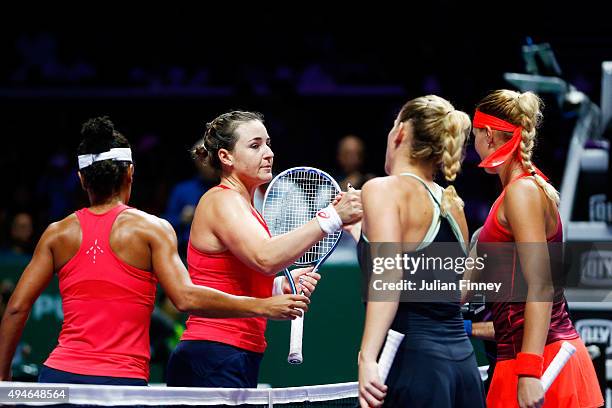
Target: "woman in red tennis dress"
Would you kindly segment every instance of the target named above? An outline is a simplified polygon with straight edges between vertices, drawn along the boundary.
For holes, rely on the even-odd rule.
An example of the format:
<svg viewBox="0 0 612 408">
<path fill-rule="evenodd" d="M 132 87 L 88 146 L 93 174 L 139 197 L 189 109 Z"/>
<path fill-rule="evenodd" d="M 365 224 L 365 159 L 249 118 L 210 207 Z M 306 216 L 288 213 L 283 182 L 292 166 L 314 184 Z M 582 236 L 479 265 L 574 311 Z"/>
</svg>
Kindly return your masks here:
<svg viewBox="0 0 612 408">
<path fill-rule="evenodd" d="M 497 246 L 501 256 L 508 256 L 507 262 L 496 262 L 493 268 L 505 282 L 510 282 L 513 293 L 522 284 L 527 289 L 522 301 L 499 301 L 491 304 L 497 345 L 497 362 L 487 398 L 487 406 L 492 408 L 525 407 L 545 407 L 582 408 L 602 406 L 603 400 L 595 372 L 587 351 L 570 319 L 562 288 L 554 288 L 549 285 L 541 285 L 543 269 L 532 266 L 542 260 L 541 256 L 549 257 L 548 248 L 561 245 L 563 234 L 558 210 L 559 194 L 532 162 L 532 153 L 536 137 L 536 128 L 542 116 L 540 109 L 541 100 L 531 92 L 520 93 L 508 90 L 497 90 L 488 95 L 478 104 L 473 123 L 476 150 L 482 160 L 479 166 L 489 173 L 498 175 L 503 185 L 503 191 L 492 207 L 479 237 L 479 243 L 515 243 L 507 254 Z M 545 394 L 539 378 L 559 349 L 563 340 L 570 343 L 578 349 Z M 535 247 L 546 250 L 535 258 L 531 256 Z"/>
</svg>

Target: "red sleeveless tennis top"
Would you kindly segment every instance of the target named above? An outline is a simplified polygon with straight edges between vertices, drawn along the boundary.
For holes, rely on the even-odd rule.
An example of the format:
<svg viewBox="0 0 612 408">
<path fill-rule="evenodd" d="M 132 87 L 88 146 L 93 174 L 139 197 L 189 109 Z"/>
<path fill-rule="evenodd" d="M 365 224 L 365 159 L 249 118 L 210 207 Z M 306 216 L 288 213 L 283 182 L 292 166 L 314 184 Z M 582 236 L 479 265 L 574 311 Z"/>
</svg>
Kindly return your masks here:
<svg viewBox="0 0 612 408">
<path fill-rule="evenodd" d="M 503 360 L 515 358 L 516 354 L 521 351 L 524 327 L 525 302 L 518 302 L 502 301 L 489 303 L 493 319 L 497 349 L 497 360 Z M 568 313 L 566 302 L 562 288 L 557 288 L 554 294 L 550 324 L 546 344 L 550 344 L 560 340 L 568 340 L 577 338 L 578 334 L 574 328 Z M 500 224 L 497 214 L 500 205 L 504 199 L 507 187 L 513 182 L 531 174 L 523 174 L 510 182 L 505 188 L 493 205 L 478 238 L 478 243 L 513 242 L 514 238 L 513 233 Z M 510 282 L 518 288 L 524 282 L 520 268 L 520 264 L 516 252 L 509 247 L 497 250 L 498 262 L 493 267 L 495 275 L 500 276 L 500 281 Z M 563 242 L 563 234 L 561 220 L 557 210 L 557 231 L 546 241 L 558 243 Z M 510 292 L 515 292 L 513 287 Z"/>
<path fill-rule="evenodd" d="M 57 345 L 44 364 L 52 368 L 77 374 L 144 379 L 148 381 L 150 354 L 149 331 L 151 315 L 154 307 L 157 279 L 152 272 L 141 270 L 126 264 L 115 255 L 110 246 L 109 239 L 113 224 L 119 214 L 130 207 L 122 204 L 103 214 L 95 214 L 85 208 L 76 212 L 82 232 L 82 241 L 79 251 L 58 273 L 59 285 L 64 315 L 64 320 Z"/>
<path fill-rule="evenodd" d="M 189 240 L 187 255 L 187 260 L 189 273 L 194 284 L 213 288 L 234 295 L 262 298 L 271 297 L 274 276 L 266 276 L 242 263 L 237 257 L 228 250 L 218 254 L 208 254 L 196 249 Z M 265 351 L 267 345 L 265 337 L 266 318 L 246 318 L 212 319 L 190 315 L 186 324 L 186 329 L 182 336 L 181 340 L 205 340 L 218 342 L 231 345 L 246 350 L 261 353 Z M 251 209 L 252 214 L 270 235 L 268 228 L 262 217 L 255 209 Z M 229 189 L 226 185 L 219 185 L 220 188 Z"/>
</svg>

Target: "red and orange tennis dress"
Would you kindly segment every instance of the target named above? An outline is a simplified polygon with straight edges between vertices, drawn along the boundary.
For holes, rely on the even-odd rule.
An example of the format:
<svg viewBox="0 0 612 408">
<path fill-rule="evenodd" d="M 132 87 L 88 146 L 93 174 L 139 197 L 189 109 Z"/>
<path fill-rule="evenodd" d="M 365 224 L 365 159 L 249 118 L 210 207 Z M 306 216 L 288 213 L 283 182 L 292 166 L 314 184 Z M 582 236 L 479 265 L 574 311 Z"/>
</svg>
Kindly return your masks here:
<svg viewBox="0 0 612 408">
<path fill-rule="evenodd" d="M 566 306 L 566 302 L 562 289 L 557 289 L 554 296 L 549 329 L 543 356 L 545 368 L 549 365 L 559 349 L 563 341 L 568 341 L 577 349 L 545 395 L 545 407 L 600 407 L 603 402 L 597 378 L 587 350 L 571 322 Z M 518 377 L 517 372 L 517 355 L 521 350 L 523 337 L 525 302 L 497 302 L 491 304 L 497 349 L 497 362 L 487 398 L 487 406 L 492 408 L 503 407 L 518 407 L 517 396 Z M 511 232 L 502 226 L 497 217 L 498 207 L 504 200 L 505 188 L 490 211 L 479 237 L 478 243 L 513 242 L 514 238 Z M 496 273 L 503 273 L 512 277 L 504 279 L 518 285 L 522 278 L 518 259 L 515 253 L 509 254 L 505 264 L 496 266 Z M 557 214 L 558 224 L 556 232 L 548 238 L 548 242 L 561 243 L 563 239 L 561 219 Z M 519 179 L 530 174 L 522 174 Z"/>
<path fill-rule="evenodd" d="M 570 359 L 546 393 L 544 408 L 587 408 L 603 406 L 603 399 L 596 375 L 588 353 L 570 319 L 567 309 L 567 304 L 562 288 L 556 288 L 554 294 L 549 328 L 543 355 L 539 356 L 528 353 L 521 353 L 524 328 L 525 299 L 516 301 L 518 293 L 526 288 L 516 250 L 512 245 L 498 245 L 496 250 L 498 258 L 493 267 L 495 276 L 510 286 L 507 298 L 490 304 L 493 320 L 497 345 L 497 361 L 487 397 L 487 407 L 492 408 L 505 408 L 518 407 L 517 394 L 518 376 L 527 372 L 541 372 L 550 364 L 564 340 L 576 347 L 576 352 Z M 511 159 L 522 160 L 518 154 L 522 135 L 522 127 L 476 110 L 473 121 L 473 127 L 482 129 L 487 126 L 493 129 L 513 133 L 512 138 L 480 163 L 479 167 L 494 168 Z M 512 232 L 502 226 L 497 217 L 498 209 L 504 198 L 508 186 L 513 182 L 531 174 L 522 174 L 507 185 L 492 207 L 478 238 L 478 243 L 514 243 Z M 563 236 L 561 220 L 557 210 L 557 230 L 547 240 L 553 249 L 562 244 Z M 546 178 L 539 170 L 535 169 L 534 173 Z"/>
</svg>

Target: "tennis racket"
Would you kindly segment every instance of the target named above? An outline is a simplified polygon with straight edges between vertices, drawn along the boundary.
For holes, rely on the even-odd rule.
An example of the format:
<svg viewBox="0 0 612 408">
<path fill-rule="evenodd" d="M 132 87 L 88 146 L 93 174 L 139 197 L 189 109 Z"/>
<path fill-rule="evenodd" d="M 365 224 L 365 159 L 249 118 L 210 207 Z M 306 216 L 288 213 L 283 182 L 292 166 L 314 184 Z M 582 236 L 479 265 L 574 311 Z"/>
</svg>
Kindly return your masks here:
<svg viewBox="0 0 612 408">
<path fill-rule="evenodd" d="M 275 177 L 270 183 L 264 197 L 262 214 L 272 236 L 276 236 L 284 234 L 298 228 L 313 219 L 320 210 L 328 206 L 341 191 L 339 185 L 330 175 L 323 171 L 312 167 L 295 167 L 284 171 Z M 314 265 L 315 272 L 319 267 L 329 256 L 337 245 L 342 235 L 342 231 L 338 231 L 324 237 L 294 262 L 294 266 L 305 266 Z M 291 321 L 290 346 L 288 362 L 292 364 L 301 364 L 303 360 L 302 350 L 303 316 Z M 291 286 L 293 293 L 297 294 L 297 289 L 288 268 L 283 272 Z"/>
</svg>

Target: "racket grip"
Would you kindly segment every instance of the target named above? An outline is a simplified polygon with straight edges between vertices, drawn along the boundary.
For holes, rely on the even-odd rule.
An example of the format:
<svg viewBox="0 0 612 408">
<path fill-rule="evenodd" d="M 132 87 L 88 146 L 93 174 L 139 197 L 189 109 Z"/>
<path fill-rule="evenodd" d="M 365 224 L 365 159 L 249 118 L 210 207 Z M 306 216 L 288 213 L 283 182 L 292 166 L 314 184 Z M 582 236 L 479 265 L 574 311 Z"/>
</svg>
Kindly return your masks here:
<svg viewBox="0 0 612 408">
<path fill-rule="evenodd" d="M 303 321 L 304 317 L 302 316 L 291 321 L 290 345 L 288 359 L 289 364 L 302 364 L 303 360 L 302 349 L 303 327 Z"/>
<path fill-rule="evenodd" d="M 394 359 L 398 349 L 404 337 L 404 334 L 397 332 L 393 330 L 389 330 L 387 336 L 383 349 L 379 359 L 378 364 L 379 375 L 380 379 L 383 384 L 385 383 L 390 370 Z"/>
<path fill-rule="evenodd" d="M 573 345 L 567 342 L 563 342 L 559 350 L 545 371 L 541 378 L 542 383 L 544 391 L 547 391 L 571 356 L 575 353 L 576 349 Z"/>
</svg>

